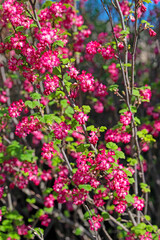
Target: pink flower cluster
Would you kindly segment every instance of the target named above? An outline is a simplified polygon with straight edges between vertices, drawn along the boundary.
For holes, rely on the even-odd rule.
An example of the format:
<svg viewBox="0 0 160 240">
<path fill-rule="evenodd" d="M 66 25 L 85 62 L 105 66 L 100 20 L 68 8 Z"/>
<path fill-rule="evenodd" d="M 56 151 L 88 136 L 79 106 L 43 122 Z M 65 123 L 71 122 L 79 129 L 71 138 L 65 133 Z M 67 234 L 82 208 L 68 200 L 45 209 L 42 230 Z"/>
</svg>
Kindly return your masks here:
<svg viewBox="0 0 160 240">
<path fill-rule="evenodd" d="M 49 196 L 46 196 L 44 200 L 44 203 L 45 207 L 50 208 L 54 206 L 54 200 L 55 200 L 52 194 L 49 194 Z"/>
<path fill-rule="evenodd" d="M 106 97 L 104 96 L 108 95 L 107 88 L 104 84 L 99 82 L 100 81 L 96 81 L 95 84 L 95 88 L 94 95 L 97 97 Z"/>
<path fill-rule="evenodd" d="M 67 71 L 68 75 L 72 78 L 75 78 L 76 80 L 76 78 L 79 73 L 79 72 L 75 67 L 71 66 L 70 68 L 69 66 L 69 71 Z"/>
<path fill-rule="evenodd" d="M 118 165 L 120 166 L 116 168 L 111 172 L 113 173 L 107 174 L 109 175 L 104 178 L 106 179 L 109 186 L 109 189 L 116 192 L 116 196 L 114 200 L 113 199 L 113 204 L 116 205 L 115 210 L 116 211 L 120 213 L 123 213 L 126 209 L 127 203 L 125 200 L 125 196 L 128 195 L 130 187 L 130 186 L 127 175 L 123 170 L 123 169 L 122 165 Z"/>
<path fill-rule="evenodd" d="M 68 201 L 72 201 L 74 204 L 79 205 L 83 204 L 85 201 L 87 197 L 88 191 L 87 191 L 83 189 L 74 188 L 73 190 L 68 189 L 64 188 L 65 184 L 70 185 L 71 182 L 70 181 L 68 177 L 68 169 L 65 167 L 60 167 L 59 177 L 55 180 L 53 188 L 53 190 L 57 192 L 58 194 L 57 201 L 60 203 L 66 203 Z"/>
<path fill-rule="evenodd" d="M 142 98 L 144 102 L 146 100 L 148 103 L 150 101 L 152 92 L 151 91 L 149 88 L 147 88 L 143 90 L 140 90 L 140 95 Z"/>
<path fill-rule="evenodd" d="M 17 231 L 19 235 L 27 235 L 28 233 L 28 227 L 24 224 L 20 226 L 17 226 Z"/>
<path fill-rule="evenodd" d="M 44 214 L 40 216 L 39 219 L 41 221 L 41 225 L 47 227 L 48 227 L 48 226 L 51 221 L 51 220 L 48 215 L 49 214 Z"/>
<path fill-rule="evenodd" d="M 129 2 L 126 0 L 124 0 L 120 2 L 120 5 L 123 15 L 129 15 L 130 11 Z"/>
<path fill-rule="evenodd" d="M 117 129 L 114 130 L 110 129 L 106 131 L 105 136 L 105 141 L 108 142 L 117 142 L 115 143 L 121 142 L 125 143 L 125 144 L 130 142 L 131 138 L 131 134 L 130 134 L 124 131 L 126 130 L 124 129 L 120 131 Z"/>
<path fill-rule="evenodd" d="M 13 181 L 10 186 L 12 188 L 13 188 L 15 184 L 18 188 L 22 189 L 26 187 L 29 182 L 30 181 L 34 182 L 35 185 L 39 185 L 40 181 L 38 177 L 38 167 L 35 163 L 31 163 L 26 161 L 22 162 L 20 161 L 16 158 L 12 158 L 8 160 L 5 160 L 4 162 L 3 169 L 6 173 L 11 175 L 13 177 Z M 28 174 L 26 178 L 24 174 L 23 176 L 23 172 Z M 18 173 L 22 172 L 21 173 L 21 174 Z"/>
<path fill-rule="evenodd" d="M 43 158 L 47 160 L 51 160 L 54 155 L 56 152 L 54 148 L 53 147 L 53 142 L 49 142 L 51 143 L 46 144 L 48 143 L 44 143 L 42 149 L 41 150 L 41 154 Z"/>
<path fill-rule="evenodd" d="M 111 63 L 113 64 L 110 64 L 108 68 L 108 72 L 110 73 L 110 78 L 115 82 L 119 81 L 118 80 L 119 74 L 119 69 L 117 68 L 115 63 Z"/>
<path fill-rule="evenodd" d="M 25 28 L 29 28 L 30 26 L 33 22 L 34 21 L 26 16 L 25 17 L 24 7 L 22 3 L 15 0 L 8 0 L 3 3 L 3 11 L 4 9 L 3 18 L 2 17 L 5 26 L 6 22 L 11 22 L 13 26 L 17 27 L 20 26 L 24 26 Z"/>
<path fill-rule="evenodd" d="M 8 66 L 11 71 L 17 71 L 19 66 L 21 66 L 23 63 L 24 62 L 20 59 L 18 59 L 13 56 L 12 57 L 8 62 Z"/>
<path fill-rule="evenodd" d="M 21 138 L 22 137 L 26 137 L 26 136 L 34 131 L 38 131 L 42 127 L 38 119 L 36 118 L 33 117 L 35 116 L 32 116 L 28 117 L 23 117 L 21 123 L 19 120 L 19 122 L 16 126 L 15 134 Z"/>
<path fill-rule="evenodd" d="M 131 122 L 132 113 L 130 112 L 124 112 L 124 114 L 120 116 L 120 122 L 124 125 L 122 126 L 126 126 L 130 124 Z"/>
<path fill-rule="evenodd" d="M 80 124 L 82 125 L 85 124 L 85 123 L 88 119 L 90 117 L 85 114 L 83 113 L 85 112 L 77 112 L 79 113 L 75 113 L 73 116 L 73 118 L 75 118 L 79 123 Z"/>
<path fill-rule="evenodd" d="M 98 48 L 101 47 L 100 43 L 99 43 L 96 41 L 92 41 L 88 43 L 86 47 L 86 49 L 87 53 L 92 54 L 93 54 L 93 55 L 97 53 Z"/>
<path fill-rule="evenodd" d="M 68 129 L 69 131 L 71 127 L 64 122 L 59 123 L 61 124 L 54 123 L 52 127 L 53 131 L 55 135 L 56 140 L 57 139 L 61 139 L 61 140 L 67 136 L 68 134 Z"/>
<path fill-rule="evenodd" d="M 101 44 L 96 41 L 92 41 L 88 43 L 86 47 L 86 52 L 89 54 L 95 55 L 96 53 L 100 53 L 105 60 L 107 60 L 113 58 L 115 56 L 114 51 L 114 50 L 110 45 L 106 47 L 102 47 Z"/>
<path fill-rule="evenodd" d="M 84 72 L 83 70 L 81 75 L 78 75 L 78 77 L 76 79 L 79 83 L 82 91 L 85 92 L 90 91 L 94 91 L 95 87 L 94 86 L 95 81 L 91 73 L 87 73 L 87 75 L 85 71 Z"/>
<path fill-rule="evenodd" d="M 95 112 L 100 113 L 102 113 L 104 110 L 104 106 L 102 102 L 99 101 L 98 100 L 94 106 L 94 108 Z"/>
<path fill-rule="evenodd" d="M 8 110 L 9 114 L 9 116 L 14 118 L 15 117 L 21 116 L 20 115 L 20 114 L 25 106 L 25 105 L 22 99 L 18 100 L 20 101 L 12 102 L 13 103 L 9 106 Z"/>
<path fill-rule="evenodd" d="M 57 87 L 58 89 L 59 85 L 59 78 L 55 75 L 52 79 L 48 73 L 46 76 L 46 80 L 44 80 L 44 89 L 45 87 L 44 94 L 47 95 L 48 95 L 56 90 Z"/>
<path fill-rule="evenodd" d="M 142 211 L 144 207 L 144 199 L 140 198 L 136 196 L 134 198 L 134 204 L 133 202 L 134 209 L 135 207 L 138 211 Z"/>
<path fill-rule="evenodd" d="M 157 34 L 153 29 L 149 28 L 149 35 L 152 37 L 156 36 Z"/>
<path fill-rule="evenodd" d="M 95 216 L 92 216 L 92 220 L 90 219 L 88 220 L 90 221 L 88 221 L 90 225 L 90 229 L 93 231 L 97 231 L 100 227 L 101 229 L 101 224 L 99 223 L 103 221 L 103 217 L 102 217 L 99 215 Z"/>
<path fill-rule="evenodd" d="M 155 121 L 154 126 L 157 131 L 160 132 L 160 120 L 156 120 L 158 121 Z"/>
<path fill-rule="evenodd" d="M 92 131 L 90 134 L 90 136 L 88 138 L 90 143 L 94 145 L 96 145 L 97 141 L 98 143 L 98 138 L 96 134 L 97 133 Z"/>
<path fill-rule="evenodd" d="M 48 71 L 51 73 L 52 73 L 54 67 L 55 67 L 59 66 L 60 62 L 59 58 L 58 57 L 58 53 L 57 51 L 53 51 L 49 50 L 50 51 L 45 51 L 42 55 L 39 60 L 39 69 L 41 73 L 45 73 L 43 72 Z"/>
</svg>

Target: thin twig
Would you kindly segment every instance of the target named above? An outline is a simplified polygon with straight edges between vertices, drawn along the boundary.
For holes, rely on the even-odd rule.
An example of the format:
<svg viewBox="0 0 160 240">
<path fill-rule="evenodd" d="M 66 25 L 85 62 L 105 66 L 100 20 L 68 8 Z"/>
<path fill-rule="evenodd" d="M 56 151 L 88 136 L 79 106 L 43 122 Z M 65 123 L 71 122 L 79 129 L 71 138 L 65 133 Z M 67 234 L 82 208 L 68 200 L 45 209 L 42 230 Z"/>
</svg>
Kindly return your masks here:
<svg viewBox="0 0 160 240">
<path fill-rule="evenodd" d="M 40 236 L 39 233 L 37 231 L 32 228 L 33 227 L 28 226 L 31 231 L 32 231 L 34 235 L 38 237 L 40 240 L 44 240 L 43 234 L 40 232 Z"/>
<path fill-rule="evenodd" d="M 95 236 L 92 236 L 96 238 L 96 240 L 98 239 L 97 235 L 97 231 L 96 230 L 91 216 L 90 211 L 87 205 L 85 203 L 84 205 L 87 210 L 89 214 L 90 219 L 94 228 Z"/>
<path fill-rule="evenodd" d="M 113 240 L 106 230 L 105 225 L 104 227 L 104 223 L 100 224 L 102 225 L 102 229 L 106 236 L 108 240 Z"/>
</svg>

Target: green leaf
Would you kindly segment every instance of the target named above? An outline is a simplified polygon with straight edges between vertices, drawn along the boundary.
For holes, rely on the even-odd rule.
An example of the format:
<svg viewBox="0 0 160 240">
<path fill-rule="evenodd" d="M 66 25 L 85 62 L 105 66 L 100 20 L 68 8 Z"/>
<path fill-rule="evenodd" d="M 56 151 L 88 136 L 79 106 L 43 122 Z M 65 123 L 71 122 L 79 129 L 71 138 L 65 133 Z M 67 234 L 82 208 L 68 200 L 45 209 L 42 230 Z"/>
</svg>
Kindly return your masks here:
<svg viewBox="0 0 160 240">
<path fill-rule="evenodd" d="M 137 111 L 137 108 L 134 106 L 129 107 L 131 108 L 131 112 L 134 113 L 138 112 Z"/>
<path fill-rule="evenodd" d="M 116 91 L 118 89 L 118 85 L 114 85 L 116 84 L 109 86 L 108 90 L 111 91 Z"/>
<path fill-rule="evenodd" d="M 84 113 L 87 114 L 91 111 L 91 110 L 90 106 L 87 105 L 83 105 L 82 108 Z"/>
<path fill-rule="evenodd" d="M 65 141 L 68 142 L 73 142 L 74 140 L 74 138 L 72 137 L 66 137 Z"/>
<path fill-rule="evenodd" d="M 131 63 L 127 63 L 123 65 L 126 67 L 131 67 L 132 66 Z"/>
<path fill-rule="evenodd" d="M 2 225 L 4 226 L 8 225 L 11 225 L 12 221 L 13 220 L 3 220 Z"/>
<path fill-rule="evenodd" d="M 44 194 L 48 194 L 47 195 L 51 193 L 53 190 L 53 188 L 46 188 L 44 192 Z"/>
<path fill-rule="evenodd" d="M 132 173 L 127 169 L 123 169 L 123 171 L 128 175 L 126 176 L 132 177 Z"/>
<path fill-rule="evenodd" d="M 81 235 L 82 234 L 82 230 L 80 228 L 76 228 L 75 233 L 73 233 L 77 236 Z"/>
<path fill-rule="evenodd" d="M 145 219 L 148 221 L 152 220 L 150 219 L 152 218 L 148 215 L 144 215 Z"/>
<path fill-rule="evenodd" d="M 98 129 L 93 126 L 95 125 L 91 125 L 87 127 L 86 130 L 89 131 L 96 131 Z"/>
<path fill-rule="evenodd" d="M 37 93 L 31 93 L 30 95 L 32 99 L 39 100 L 41 99 L 41 94 Z"/>
<path fill-rule="evenodd" d="M 107 128 L 106 126 L 101 126 L 99 129 L 100 132 L 103 132 L 108 129 Z"/>
<path fill-rule="evenodd" d="M 60 101 L 61 104 L 63 108 L 66 108 L 68 106 L 67 99 L 64 99 Z"/>
<path fill-rule="evenodd" d="M 69 63 L 71 61 L 67 58 L 63 59 L 61 59 L 62 63 L 65 65 Z"/>
<path fill-rule="evenodd" d="M 149 24 L 146 20 L 141 20 L 141 23 L 144 23 Z"/>
<path fill-rule="evenodd" d="M 44 207 L 44 211 L 51 214 L 53 211 L 53 207 L 50 208 Z"/>
<path fill-rule="evenodd" d="M 22 32 L 24 30 L 24 26 L 19 26 L 14 30 L 17 31 Z"/>
<path fill-rule="evenodd" d="M 152 1 L 150 0 L 142 0 L 147 3 L 152 3 Z"/>
<path fill-rule="evenodd" d="M 88 191 L 91 191 L 92 189 L 91 185 L 87 184 L 81 184 L 77 187 L 79 187 L 79 189 L 84 189 Z"/>
<path fill-rule="evenodd" d="M 135 182 L 134 178 L 128 178 L 129 183 L 132 184 Z"/>
<path fill-rule="evenodd" d="M 27 106 L 31 108 L 32 109 L 36 108 L 34 107 L 39 107 L 40 106 L 40 102 L 36 101 L 31 101 L 27 100 L 26 102 L 25 100 L 25 106 Z"/>
<path fill-rule="evenodd" d="M 139 223 L 138 225 L 131 228 L 132 232 L 133 230 L 135 234 L 138 235 L 144 235 L 146 231 L 145 227 L 146 229 L 146 224 L 144 223 Z"/>
<path fill-rule="evenodd" d="M 61 72 L 61 68 L 59 67 L 55 67 L 53 70 L 53 74 L 59 77 L 62 77 Z M 61 91 L 58 92 L 62 92 L 64 95 L 65 97 L 65 95 L 66 94 Z M 57 92 L 57 91 L 56 90 L 56 92 Z"/>
<path fill-rule="evenodd" d="M 53 2 L 48 0 L 46 1 L 45 2 L 42 6 L 42 9 L 49 7 L 53 4 Z"/>
<path fill-rule="evenodd" d="M 108 69 L 108 65 L 103 65 L 103 69 L 106 70 Z"/>
<path fill-rule="evenodd" d="M 34 198 L 27 198 L 26 201 L 27 202 L 31 204 L 32 204 L 36 203 L 36 199 Z"/>
<path fill-rule="evenodd" d="M 55 46 L 56 45 L 61 46 L 59 47 L 64 47 L 65 43 L 62 41 L 61 40 L 57 40 L 53 45 Z"/>
<path fill-rule="evenodd" d="M 8 237 L 11 237 L 13 239 L 19 240 L 20 238 L 19 234 L 15 232 L 10 232 L 8 235 Z"/>
<path fill-rule="evenodd" d="M 70 106 L 69 106 L 65 109 L 65 113 L 67 116 L 72 118 L 72 117 L 74 113 L 74 111 L 72 107 Z"/>
<path fill-rule="evenodd" d="M 20 220 L 24 218 L 15 210 L 11 212 L 10 212 L 7 214 L 6 214 L 5 218 L 6 216 L 6 219 L 16 220 Z"/>
<path fill-rule="evenodd" d="M 83 152 L 90 147 L 90 144 L 85 144 L 81 143 L 83 144 L 78 145 L 76 149 L 78 153 L 79 152 Z"/>
<path fill-rule="evenodd" d="M 6 151 L 10 156 L 19 158 L 22 153 L 22 147 L 19 142 L 18 142 L 15 140 L 13 141 L 12 142 L 9 146 L 8 145 Z"/>
<path fill-rule="evenodd" d="M 121 151 L 115 150 L 115 154 L 117 158 L 125 159 L 125 154 Z"/>
<path fill-rule="evenodd" d="M 114 150 L 118 149 L 118 147 L 115 143 L 111 142 L 108 142 L 106 145 L 106 147 L 112 150 Z"/>
<path fill-rule="evenodd" d="M 150 187 L 145 183 L 140 183 L 140 186 L 142 190 L 144 193 L 149 192 L 150 192 Z"/>
<path fill-rule="evenodd" d="M 105 220 L 110 218 L 109 214 L 106 212 L 102 212 L 101 215 L 103 218 Z"/>
<path fill-rule="evenodd" d="M 119 33 L 125 36 L 129 34 L 130 33 L 129 30 L 130 29 L 126 30 L 123 30 L 120 32 Z"/>
<path fill-rule="evenodd" d="M 90 211 L 87 211 L 84 215 L 84 219 L 88 219 L 93 216 L 95 215 L 95 209 L 90 209 Z"/>
<path fill-rule="evenodd" d="M 68 210 L 64 210 L 64 214 L 66 217 L 70 217 L 70 214 Z"/>
<path fill-rule="evenodd" d="M 136 96 L 140 96 L 139 90 L 135 89 L 133 89 L 133 95 Z"/>
<path fill-rule="evenodd" d="M 40 209 L 36 212 L 35 217 L 38 218 L 45 213 L 44 212 L 42 209 Z"/>
<path fill-rule="evenodd" d="M 129 194 L 125 196 L 125 200 L 129 203 L 134 203 L 134 198 Z"/>
<path fill-rule="evenodd" d="M 139 118 L 138 117 L 134 117 L 135 123 L 139 125 L 141 124 L 141 122 Z"/>
<path fill-rule="evenodd" d="M 127 158 L 127 163 L 128 161 L 130 165 L 133 166 L 136 164 L 137 164 L 138 160 L 137 162 L 137 159 L 131 158 Z"/>
</svg>

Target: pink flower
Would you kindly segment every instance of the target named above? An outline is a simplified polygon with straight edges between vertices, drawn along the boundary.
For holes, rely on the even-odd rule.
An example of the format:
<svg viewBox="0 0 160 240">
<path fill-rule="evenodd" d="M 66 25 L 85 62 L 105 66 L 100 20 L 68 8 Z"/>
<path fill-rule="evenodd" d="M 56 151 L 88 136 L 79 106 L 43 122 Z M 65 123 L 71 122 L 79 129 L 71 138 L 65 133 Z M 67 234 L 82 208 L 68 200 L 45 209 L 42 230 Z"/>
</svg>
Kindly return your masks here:
<svg viewBox="0 0 160 240">
<path fill-rule="evenodd" d="M 53 130 L 56 138 L 58 139 L 62 139 L 66 137 L 68 134 L 68 129 L 69 131 L 71 127 L 64 122 L 59 123 L 61 124 L 54 123 L 52 127 Z"/>
<path fill-rule="evenodd" d="M 91 73 L 87 73 L 86 75 L 86 71 L 82 71 L 82 74 L 77 77 L 76 80 L 79 81 L 81 89 L 83 92 L 92 91 L 94 91 L 95 87 L 94 85 L 95 81 Z"/>
<path fill-rule="evenodd" d="M 46 228 L 48 226 L 51 221 L 51 220 L 48 215 L 49 214 L 44 214 L 42 215 L 41 215 L 39 219 L 40 219 L 41 223 L 41 225 L 45 226 Z"/>
<path fill-rule="evenodd" d="M 146 8 L 147 9 L 143 3 L 141 6 L 141 12 L 144 12 L 142 13 L 146 12 Z"/>
<path fill-rule="evenodd" d="M 49 142 L 51 143 L 46 144 L 48 143 L 44 143 L 43 145 L 41 154 L 43 158 L 47 160 L 51 160 L 56 152 L 54 148 L 53 147 L 53 142 Z"/>
<path fill-rule="evenodd" d="M 156 120 L 158 121 L 155 121 L 154 126 L 156 130 L 160 132 L 160 120 Z"/>
<path fill-rule="evenodd" d="M 95 216 L 93 216 L 91 221 L 89 218 L 90 229 L 93 231 L 97 231 L 100 227 L 101 229 L 101 225 L 100 222 L 104 221 L 103 220 L 103 218 L 99 215 Z"/>
<path fill-rule="evenodd" d="M 148 88 L 144 89 L 142 90 L 141 88 L 140 93 L 140 94 L 144 102 L 145 99 L 148 103 L 150 101 L 151 97 L 152 94 L 150 89 Z M 148 86 L 146 85 L 145 85 L 146 87 Z"/>
<path fill-rule="evenodd" d="M 90 143 L 94 145 L 96 145 L 97 141 L 98 143 L 98 138 L 96 134 L 97 133 L 92 131 L 90 134 L 90 137 L 88 137 Z"/>
<path fill-rule="evenodd" d="M 2 210 L 0 210 L 0 221 L 2 221 Z"/>
<path fill-rule="evenodd" d="M 27 235 L 28 233 L 28 227 L 24 224 L 20 226 L 17 226 L 18 234 L 21 235 Z"/>
<path fill-rule="evenodd" d="M 97 101 L 95 105 L 94 106 L 94 110 L 98 113 L 102 113 L 104 111 L 104 107 L 102 103 L 103 102 Z"/>
<path fill-rule="evenodd" d="M 157 34 L 155 31 L 150 28 L 149 29 L 149 35 L 152 37 L 156 36 Z"/>
<path fill-rule="evenodd" d="M 120 122 L 125 126 L 129 125 L 131 122 L 131 116 L 132 116 L 131 112 L 124 112 L 124 114 L 120 116 Z"/>
<path fill-rule="evenodd" d="M 110 78 L 115 82 L 119 81 L 118 80 L 119 75 L 119 71 L 118 68 L 117 68 L 115 63 L 111 63 L 113 64 L 110 64 L 108 68 L 108 72 L 110 73 Z M 122 46 L 121 44 L 120 46 Z"/>
<path fill-rule="evenodd" d="M 144 207 L 144 199 L 140 198 L 136 196 L 134 197 L 134 201 L 133 205 L 135 209 L 136 207 L 138 211 L 142 211 Z"/>
<path fill-rule="evenodd" d="M 52 194 L 49 194 L 49 196 L 45 197 L 44 202 L 45 207 L 50 208 L 54 206 L 54 200 L 55 200 Z"/>
<path fill-rule="evenodd" d="M 100 44 L 96 41 L 92 41 L 88 43 L 86 47 L 86 49 L 87 53 L 92 54 L 93 54 L 93 55 L 97 53 L 98 47 L 100 47 Z"/>
<path fill-rule="evenodd" d="M 44 80 L 44 89 L 45 87 L 44 94 L 47 95 L 48 95 L 56 90 L 57 87 L 59 87 L 59 78 L 57 76 L 53 76 L 53 78 L 50 77 L 48 73 L 46 76 L 46 80 Z"/>
<path fill-rule="evenodd" d="M 88 120 L 89 116 L 88 116 L 82 112 L 78 112 L 80 113 L 76 113 L 72 116 L 80 123 L 78 124 L 83 124 L 81 125 L 86 124 L 84 123 Z"/>
<path fill-rule="evenodd" d="M 20 101 L 12 102 L 13 103 L 9 106 L 8 110 L 9 114 L 9 116 L 14 118 L 15 117 L 21 116 L 20 115 L 20 114 L 25 106 L 25 105 L 22 99 L 18 100 Z"/>
</svg>

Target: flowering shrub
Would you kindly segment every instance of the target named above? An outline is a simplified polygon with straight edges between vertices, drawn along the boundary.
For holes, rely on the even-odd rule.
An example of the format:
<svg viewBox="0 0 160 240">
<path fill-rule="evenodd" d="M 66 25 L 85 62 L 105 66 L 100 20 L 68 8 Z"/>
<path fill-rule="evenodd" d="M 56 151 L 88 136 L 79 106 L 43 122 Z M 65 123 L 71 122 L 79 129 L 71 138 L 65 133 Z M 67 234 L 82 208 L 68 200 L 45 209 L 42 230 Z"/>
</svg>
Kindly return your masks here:
<svg viewBox="0 0 160 240">
<path fill-rule="evenodd" d="M 2 81 L 0 83 L 0 234 L 0 240 L 31 239 L 52 239 L 55 234 L 55 239 L 160 239 L 159 220 L 159 160 L 160 105 L 158 101 L 160 92 L 159 75 L 159 57 L 160 49 L 156 29 L 152 24 L 160 15 L 158 1 L 154 1 L 154 9 L 150 9 L 150 0 L 140 1 L 111 1 L 106 3 L 101 0 L 101 4 L 108 21 L 102 21 L 96 17 L 101 9 L 90 11 L 91 1 L 80 0 L 79 4 L 72 0 L 60 0 L 56 2 L 32 0 L 25 1 L 17 0 L 3 0 L 0 9 L 0 73 Z M 149 18 L 147 14 L 150 11 Z"/>
</svg>

